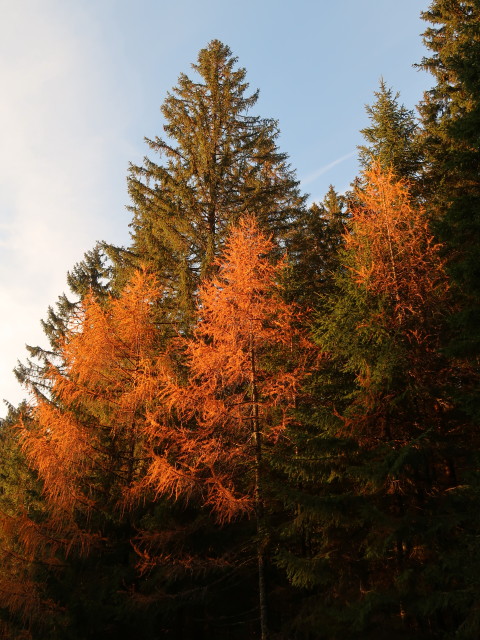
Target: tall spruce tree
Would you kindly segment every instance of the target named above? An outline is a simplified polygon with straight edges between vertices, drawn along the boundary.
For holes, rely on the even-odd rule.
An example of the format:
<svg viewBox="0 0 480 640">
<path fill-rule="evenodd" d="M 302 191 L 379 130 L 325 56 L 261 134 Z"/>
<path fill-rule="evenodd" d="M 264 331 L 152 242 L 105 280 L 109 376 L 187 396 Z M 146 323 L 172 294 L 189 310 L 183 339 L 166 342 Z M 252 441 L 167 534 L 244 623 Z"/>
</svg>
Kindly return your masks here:
<svg viewBox="0 0 480 640">
<path fill-rule="evenodd" d="M 228 46 L 215 39 L 199 52 L 197 63 L 192 66 L 198 77 L 193 80 L 184 74 L 180 75 L 178 84 L 167 96 L 161 109 L 166 121 L 164 129 L 168 139 L 146 140 L 148 146 L 164 160 L 160 165 L 146 157 L 143 166 L 132 165 L 128 182 L 133 214 L 132 250 L 139 260 L 146 261 L 168 283 L 173 308 L 180 307 L 182 316 L 193 314 L 194 304 L 192 296 L 202 277 L 208 274 L 230 227 L 244 213 L 255 213 L 261 226 L 274 234 L 277 240 L 285 240 L 304 203 L 296 179 L 287 162 L 287 155 L 277 150 L 276 141 L 279 132 L 276 121 L 249 115 L 257 100 L 259 91 L 247 96 L 246 69 L 236 67 L 236 60 Z"/>
<path fill-rule="evenodd" d="M 129 183 L 134 212 L 132 245 L 127 251 L 108 245 L 99 245 L 69 273 L 68 282 L 75 299 L 62 295 L 43 325 L 49 341 L 49 348 L 31 347 L 32 360 L 18 367 L 18 376 L 34 393 L 36 397 L 27 428 L 38 435 L 45 430 L 45 446 L 56 448 L 54 415 L 68 415 L 75 421 L 109 437 L 110 416 L 116 425 L 115 402 L 101 415 L 88 414 L 79 396 L 68 401 L 55 387 L 54 370 L 67 385 L 74 382 L 65 353 L 65 341 L 85 301 L 94 295 L 100 316 L 117 304 L 108 294 L 113 292 L 120 304 L 133 267 L 145 261 L 166 285 L 164 296 L 153 303 L 156 331 L 160 314 L 173 306 L 173 314 L 185 319 L 194 307 L 193 295 L 202 277 L 206 277 L 231 225 L 245 212 L 255 211 L 262 227 L 274 235 L 280 244 L 285 242 L 304 202 L 285 155 L 276 148 L 277 122 L 248 115 L 259 93 L 246 97 L 245 69 L 237 69 L 229 48 L 216 41 L 200 53 L 196 68 L 201 82 L 193 82 L 183 75 L 163 107 L 170 144 L 157 138 L 149 144 L 167 160 L 162 167 L 146 159 L 144 167 L 132 167 Z M 225 610 L 225 597 L 212 580 L 208 561 L 198 561 L 204 582 L 186 575 L 192 573 L 189 531 L 199 529 L 196 505 L 179 505 L 174 517 L 168 504 L 154 505 L 148 499 L 141 509 L 146 515 L 140 533 L 176 540 L 171 556 L 143 582 L 135 573 L 134 560 L 127 552 L 131 516 L 107 502 L 90 513 L 80 507 L 75 499 L 83 479 L 73 481 L 72 494 L 62 493 L 67 503 L 71 497 L 72 516 L 68 523 L 87 534 L 95 529 L 104 533 L 105 548 L 95 549 L 86 560 L 74 551 L 67 556 L 60 548 L 57 555 L 66 563 L 58 575 L 48 574 L 48 585 L 55 600 L 62 602 L 68 619 L 58 636 L 71 638 L 100 631 L 105 635 L 109 616 L 118 621 L 110 628 L 121 629 L 124 614 L 133 621 L 135 613 L 124 609 L 128 594 L 112 595 L 117 578 L 124 583 L 152 585 L 147 597 L 155 609 L 161 601 L 162 611 L 149 613 L 139 633 L 151 634 L 158 619 L 179 638 L 199 635 L 198 625 L 183 622 L 182 606 L 189 606 L 205 617 L 205 637 L 212 637 L 207 630 L 212 613 L 205 613 L 205 593 L 216 589 L 215 606 Z M 113 434 L 109 469 L 97 465 L 86 485 L 87 492 L 94 488 L 119 487 L 117 480 L 124 471 L 125 454 L 115 452 L 120 436 Z M 215 567 L 226 567 L 232 551 L 223 538 L 212 553 L 208 522 L 199 535 L 195 535 L 196 547 L 204 549 L 204 556 L 223 555 Z M 241 595 L 238 579 L 222 575 L 222 587 Z M 93 458 L 98 461 L 104 454 L 99 450 L 84 459 L 87 468 Z M 53 453 L 50 470 L 54 475 L 66 467 L 56 463 Z M 90 394 L 94 407 L 101 406 L 99 390 Z M 98 586 L 102 594 L 95 603 L 89 595 Z M 49 411 L 45 424 L 40 421 L 39 407 Z M 67 443 L 64 453 L 73 452 L 79 443 L 75 437 L 70 448 Z M 236 547 L 244 549 L 242 537 L 236 530 Z M 234 616 L 236 621 L 241 597 L 235 596 Z M 94 575 L 98 569 L 105 578 L 96 586 Z M 106 378 L 102 394 L 113 390 Z M 48 508 L 45 504 L 44 529 L 48 524 Z M 61 543 L 70 547 L 68 531 Z M 171 605 L 163 618 L 167 600 Z M 113 392 L 122 393 L 121 383 Z M 80 618 L 90 627 L 84 630 Z M 96 378 L 91 370 L 89 380 Z M 46 493 L 48 481 L 43 478 Z"/>
<path fill-rule="evenodd" d="M 448 269 L 452 277 L 461 310 L 455 315 L 452 323 L 453 335 L 450 341 L 450 348 L 454 354 L 474 359 L 480 355 L 480 84 L 480 3 L 476 0 L 434 0 L 421 17 L 432 25 L 424 32 L 424 42 L 429 50 L 419 66 L 434 75 L 436 85 L 424 94 L 424 98 L 419 107 L 423 125 L 422 142 L 426 157 L 425 176 L 426 195 L 433 208 L 439 237 L 445 244 L 445 251 L 449 261 Z"/>
<path fill-rule="evenodd" d="M 413 111 L 409 110 L 398 101 L 400 94 L 394 93 L 381 78 L 379 90 L 374 93 L 376 100 L 372 105 L 366 105 L 366 110 L 371 124 L 360 131 L 368 144 L 358 146 L 360 164 L 364 169 L 370 166 L 373 159 L 379 162 L 384 169 L 393 169 L 400 178 L 414 178 L 419 171 L 421 160 L 419 145 L 416 138 L 417 126 Z"/>
</svg>

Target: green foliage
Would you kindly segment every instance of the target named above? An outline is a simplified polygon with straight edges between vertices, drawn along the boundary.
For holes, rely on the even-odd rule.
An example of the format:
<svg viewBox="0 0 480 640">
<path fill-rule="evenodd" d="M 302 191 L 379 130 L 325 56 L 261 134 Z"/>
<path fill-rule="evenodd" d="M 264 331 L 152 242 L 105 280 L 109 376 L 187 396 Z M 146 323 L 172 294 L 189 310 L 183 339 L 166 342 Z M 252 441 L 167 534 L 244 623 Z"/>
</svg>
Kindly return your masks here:
<svg viewBox="0 0 480 640">
<path fill-rule="evenodd" d="M 435 0 L 421 16 L 432 25 L 424 32 L 424 41 L 430 52 L 419 66 L 433 74 L 436 85 L 426 93 L 420 107 L 423 128 L 422 144 L 426 158 L 424 170 L 425 195 L 429 202 L 440 240 L 444 242 L 445 249 L 459 307 L 452 319 L 452 334 L 449 338 L 449 348 L 453 354 L 475 360 L 480 352 L 480 148 L 480 6 L 477 0 Z M 479 396 L 478 391 L 476 412 L 478 416 Z"/>
<path fill-rule="evenodd" d="M 287 163 L 287 155 L 277 150 L 276 141 L 279 133 L 276 121 L 248 114 L 258 99 L 258 92 L 247 95 L 246 69 L 238 68 L 229 47 L 214 39 L 198 56 L 198 62 L 192 66 L 198 77 L 193 81 L 183 73 L 162 106 L 167 141 L 157 137 L 146 144 L 165 161 L 160 165 L 146 157 L 143 166 L 132 165 L 128 182 L 132 205 L 133 250 L 141 262 L 147 262 L 167 283 L 173 307 L 179 307 L 187 317 L 193 315 L 192 297 L 201 279 L 211 272 L 214 259 L 218 256 L 230 227 L 245 213 L 255 214 L 263 228 L 274 234 L 276 240 L 284 239 L 303 206 L 304 198 L 300 196 L 297 182 Z"/>
<path fill-rule="evenodd" d="M 367 105 L 366 110 L 371 124 L 360 131 L 368 144 L 358 147 L 360 164 L 365 170 L 375 158 L 384 169 L 392 168 L 398 177 L 414 179 L 417 175 L 421 165 L 421 159 L 420 146 L 417 139 L 417 124 L 413 112 L 398 102 L 399 92 L 394 94 L 391 88 L 387 88 L 386 83 L 381 78 L 379 90 L 374 93 L 376 100 L 373 105 Z"/>
<path fill-rule="evenodd" d="M 315 309 L 320 303 L 320 296 L 325 294 L 334 287 L 334 275 L 339 268 L 338 253 L 343 241 L 343 236 L 346 228 L 347 216 L 345 209 L 345 198 L 337 193 L 331 185 L 324 199 L 320 204 L 313 203 L 309 208 L 302 211 L 287 244 L 290 266 L 285 283 L 285 288 L 287 297 L 306 308 Z"/>
</svg>

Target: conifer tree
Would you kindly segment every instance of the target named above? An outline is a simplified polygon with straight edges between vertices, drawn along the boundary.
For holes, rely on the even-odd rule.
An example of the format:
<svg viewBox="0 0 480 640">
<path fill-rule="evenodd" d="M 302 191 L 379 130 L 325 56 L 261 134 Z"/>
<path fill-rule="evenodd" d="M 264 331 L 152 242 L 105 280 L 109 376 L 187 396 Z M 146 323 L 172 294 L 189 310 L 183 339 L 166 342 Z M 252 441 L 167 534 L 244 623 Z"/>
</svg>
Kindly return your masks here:
<svg viewBox="0 0 480 640">
<path fill-rule="evenodd" d="M 0 421 L 0 442 L 1 460 L 0 485 L 0 637 L 15 640 L 25 637 L 51 635 L 54 627 L 61 619 L 59 608 L 47 594 L 46 585 L 48 570 L 58 568 L 60 562 L 54 558 L 50 563 L 42 563 L 34 541 L 36 525 L 45 515 L 40 486 L 33 472 L 27 465 L 19 444 L 17 424 L 21 413 L 26 421 L 28 417 L 28 408 L 24 404 L 15 410 L 12 406 L 5 420 Z"/>
<path fill-rule="evenodd" d="M 261 226 L 275 234 L 277 240 L 284 243 L 304 202 L 286 158 L 276 147 L 278 130 L 276 122 L 249 115 L 259 93 L 246 95 L 245 69 L 237 69 L 229 48 L 214 40 L 200 55 L 195 69 L 201 80 L 194 82 L 184 75 L 163 106 L 168 139 L 148 142 L 166 160 L 160 166 L 147 159 L 143 167 L 132 167 L 129 182 L 133 203 L 133 243 L 129 250 L 99 244 L 69 273 L 68 280 L 74 299 L 62 294 L 56 308 L 50 308 L 43 326 L 51 347 L 30 347 L 31 360 L 17 368 L 17 376 L 33 393 L 36 401 L 23 430 L 25 452 L 44 486 L 45 511 L 37 540 L 37 559 L 42 557 L 43 545 L 48 536 L 61 535 L 59 544 L 44 550 L 48 557 L 70 553 L 68 563 L 71 574 L 84 571 L 85 566 L 103 565 L 108 575 L 123 575 L 124 567 L 115 567 L 115 550 L 130 544 L 128 531 L 133 525 L 127 506 L 137 509 L 143 499 L 151 510 L 170 511 L 128 489 L 141 475 L 142 459 L 136 426 L 144 418 L 148 401 L 139 389 L 140 372 L 147 387 L 155 378 L 151 364 L 143 366 L 130 338 L 122 333 L 129 320 L 120 311 L 129 299 L 134 268 L 144 261 L 168 283 L 161 296 L 149 302 L 150 328 L 162 342 L 173 320 L 187 320 L 195 307 L 193 296 L 202 277 L 209 273 L 232 224 L 248 209 L 256 209 Z M 158 525 L 152 517 L 145 529 L 137 522 L 139 537 L 158 536 Z M 61 580 L 53 580 L 67 609 L 64 596 L 73 598 L 76 590 L 72 583 L 70 596 L 63 592 Z M 90 601 L 92 617 L 102 617 L 102 605 Z M 106 553 L 98 536 L 103 533 L 113 554 Z M 129 412 L 126 401 L 139 403 Z M 163 574 L 175 574 L 170 563 Z M 79 558 L 83 551 L 90 553 L 87 560 Z M 88 362 L 82 374 L 79 369 L 82 362 Z M 185 589 L 193 583 L 184 580 Z"/>
<path fill-rule="evenodd" d="M 289 298 L 306 308 L 317 309 L 320 303 L 320 296 L 330 292 L 334 284 L 334 275 L 339 266 L 338 257 L 343 241 L 347 216 L 344 196 L 339 195 L 331 185 L 323 201 L 319 204 L 314 203 L 300 215 L 295 228 L 288 244 L 288 255 L 290 266 L 287 277 L 286 292 Z"/>
<path fill-rule="evenodd" d="M 414 179 L 419 171 L 421 161 L 420 148 L 417 139 L 417 125 L 413 112 L 398 102 L 400 93 L 394 94 L 391 88 L 387 88 L 385 81 L 381 78 L 379 90 L 375 92 L 375 102 L 371 105 L 366 105 L 366 110 L 371 124 L 360 131 L 368 144 L 358 146 L 360 165 L 365 169 L 369 167 L 374 159 L 386 170 L 393 169 L 398 177 Z"/>
<path fill-rule="evenodd" d="M 450 339 L 451 353 L 475 360 L 480 352 L 480 222 L 480 72 L 480 7 L 477 0 L 434 0 L 422 16 L 430 25 L 424 34 L 424 42 L 429 50 L 419 66 L 433 74 L 436 85 L 424 94 L 424 98 L 419 107 L 423 125 L 422 140 L 426 161 L 424 173 L 426 196 L 431 205 L 440 239 L 445 245 L 448 267 L 461 308 L 455 315 L 452 322 L 453 335 Z"/>
<path fill-rule="evenodd" d="M 128 499 L 129 491 L 145 470 L 146 452 L 140 429 L 147 410 L 157 393 L 154 371 L 161 359 L 163 332 L 154 322 L 155 306 L 162 293 L 154 278 L 144 272 L 134 274 L 120 296 L 100 299 L 91 292 L 76 307 L 62 336 L 58 341 L 58 356 L 43 373 L 49 397 L 38 394 L 27 418 L 21 419 L 20 428 L 22 446 L 30 466 L 38 475 L 44 498 L 42 518 L 37 525 L 31 517 L 20 518 L 19 524 L 25 531 L 23 546 L 33 552 L 33 561 L 51 565 L 58 557 L 62 566 L 48 575 L 52 596 L 67 613 L 66 638 L 91 627 L 95 635 L 110 637 L 109 626 L 118 631 L 123 625 L 133 633 L 135 619 L 139 638 L 144 626 L 139 624 L 138 612 L 130 600 L 126 584 L 135 584 L 134 553 L 131 542 L 137 532 L 141 509 L 134 514 Z M 108 621 L 113 611 L 117 620 L 115 624 Z M 101 599 L 95 600 L 95 590 L 102 593 Z"/>
<path fill-rule="evenodd" d="M 317 337 L 320 348 L 328 354 L 319 371 L 309 429 L 293 429 L 291 436 L 297 443 L 297 454 L 284 466 L 292 479 L 297 480 L 297 492 L 288 493 L 289 505 L 297 504 L 293 519 L 297 536 L 278 559 L 294 584 L 309 589 L 310 608 L 306 599 L 298 625 L 314 637 L 350 637 L 352 633 L 368 638 L 379 638 L 377 628 L 400 637 L 448 637 L 468 622 L 474 630 L 473 608 L 476 581 L 462 571 L 469 534 L 463 536 L 463 528 L 475 535 L 477 499 L 469 480 L 470 449 L 476 435 L 469 424 L 449 399 L 450 386 L 461 384 L 467 371 L 452 365 L 440 352 L 442 329 L 451 301 L 440 250 L 428 228 L 426 212 L 412 200 L 405 185 L 376 165 L 366 172 L 352 202 L 350 224 L 335 291 L 331 297 L 329 313 L 318 319 Z M 479 561 L 468 545 L 472 564 Z M 439 573 L 438 562 L 449 568 Z M 316 636 L 308 620 L 320 630 Z M 344 375 L 347 385 L 337 385 Z M 311 421 L 317 421 L 317 434 Z"/>
<path fill-rule="evenodd" d="M 112 264 L 99 242 L 93 249 L 85 253 L 84 259 L 74 265 L 71 272 L 67 272 L 67 280 L 70 290 L 70 297 L 64 293 L 59 296 L 55 307 L 49 306 L 46 320 L 41 320 L 42 327 L 49 344 L 47 348 L 39 346 L 27 346 L 29 357 L 25 363 L 18 362 L 15 370 L 15 374 L 20 383 L 30 392 L 36 396 L 47 398 L 50 387 L 47 371 L 52 364 L 58 364 L 61 357 L 61 346 L 68 331 L 70 319 L 74 316 L 80 305 L 83 298 L 89 294 L 93 293 L 100 299 L 106 298 L 112 289 L 111 283 L 114 276 Z"/>
<path fill-rule="evenodd" d="M 236 67 L 237 60 L 228 47 L 215 39 L 199 52 L 197 63 L 192 66 L 197 77 L 193 80 L 184 74 L 180 75 L 178 84 L 168 95 L 161 109 L 166 121 L 164 129 L 168 139 L 147 140 L 148 146 L 164 160 L 160 165 L 146 157 L 143 166 L 132 165 L 128 182 L 133 214 L 132 250 L 141 261 L 146 261 L 169 285 L 169 294 L 187 315 L 193 313 L 193 294 L 219 254 L 230 226 L 247 212 L 256 211 L 260 225 L 280 240 L 285 239 L 304 202 L 299 193 L 297 182 L 287 163 L 287 156 L 276 148 L 278 129 L 276 121 L 249 115 L 257 100 L 258 92 L 248 95 L 245 69 Z"/>
</svg>

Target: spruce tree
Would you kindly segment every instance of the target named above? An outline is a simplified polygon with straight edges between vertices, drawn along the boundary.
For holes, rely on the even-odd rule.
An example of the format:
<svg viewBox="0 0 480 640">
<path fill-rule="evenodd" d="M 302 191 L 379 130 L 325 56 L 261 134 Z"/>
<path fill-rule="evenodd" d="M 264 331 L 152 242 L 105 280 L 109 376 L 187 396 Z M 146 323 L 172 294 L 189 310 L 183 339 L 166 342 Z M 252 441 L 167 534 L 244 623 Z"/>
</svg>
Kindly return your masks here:
<svg viewBox="0 0 480 640">
<path fill-rule="evenodd" d="M 102 374 L 103 383 L 93 389 L 98 379 L 93 365 L 76 391 L 75 365 L 67 359 L 67 341 L 74 347 L 73 326 L 82 333 L 81 318 L 87 307 L 108 325 L 107 317 L 123 304 L 134 267 L 146 262 L 164 286 L 161 298 L 151 302 L 152 326 L 163 345 L 164 329 L 176 319 L 187 320 L 195 307 L 193 296 L 202 278 L 209 274 L 231 225 L 246 212 L 255 211 L 261 227 L 285 245 L 304 202 L 286 158 L 276 147 L 277 122 L 249 115 L 259 93 L 246 96 L 245 70 L 237 68 L 229 48 L 215 41 L 199 54 L 198 65 L 193 65 L 201 80 L 195 83 L 184 75 L 163 105 L 167 143 L 157 138 L 149 143 L 166 160 L 161 167 L 146 159 L 143 167 L 132 167 L 129 182 L 134 214 L 132 246 L 126 250 L 106 244 L 97 245 L 70 273 L 67 280 L 74 296 L 61 295 L 55 308 L 50 308 L 43 326 L 49 341 L 49 348 L 30 347 L 31 360 L 17 368 L 17 375 L 37 397 L 23 431 L 31 465 L 37 468 L 46 495 L 41 532 L 55 526 L 66 534 L 52 550 L 65 563 L 64 570 L 47 576 L 51 597 L 61 603 L 70 618 L 58 637 L 106 632 L 107 618 L 111 615 L 118 621 L 111 627 L 119 631 L 125 619 L 134 620 L 139 607 L 117 589 L 120 581 L 144 592 L 152 606 L 140 633 L 152 633 L 157 621 L 177 638 L 203 632 L 192 623 L 185 624 L 185 605 L 204 617 L 204 633 L 209 636 L 209 621 L 225 608 L 225 587 L 233 595 L 232 615 L 236 620 L 245 603 L 231 568 L 231 558 L 246 553 L 241 524 L 233 532 L 217 536 L 214 552 L 208 534 L 216 535 L 213 522 L 192 503 L 172 504 L 168 498 L 155 502 L 150 494 L 132 515 L 108 497 L 126 492 L 121 480 L 130 461 L 137 468 L 127 442 L 135 448 L 138 443 L 116 414 L 122 393 L 130 394 L 128 381 L 111 382 L 109 375 L 125 364 L 118 352 Z M 135 572 L 131 542 L 141 555 L 145 544 L 151 552 L 151 540 L 162 558 L 147 570 L 149 579 L 142 580 Z M 99 531 L 104 541 L 93 545 L 87 559 L 81 553 L 95 536 Z M 79 437 L 70 432 L 71 447 L 68 443 L 68 425 L 79 425 Z M 104 343 L 114 349 L 115 331 L 111 331 Z M 133 519 L 140 539 L 133 541 L 130 536 Z M 91 596 L 97 585 L 102 594 L 96 602 Z M 97 569 L 105 576 L 100 585 L 95 584 Z M 104 351 L 96 346 L 91 357 L 100 357 Z M 205 593 L 214 602 L 208 614 Z M 84 444 L 89 454 L 74 456 Z M 142 409 L 135 410 L 134 422 L 141 419 Z M 215 587 L 220 570 L 223 588 Z M 67 552 L 75 546 L 74 537 L 80 544 L 76 551 Z M 59 506 L 54 504 L 57 496 L 65 501 Z M 193 557 L 200 569 L 192 571 Z M 64 395 L 69 387 L 75 397 Z M 69 513 L 62 521 L 62 508 Z M 227 536 L 236 540 L 229 547 Z"/>
<path fill-rule="evenodd" d="M 49 306 L 46 319 L 41 321 L 43 331 L 49 343 L 49 347 L 33 346 L 27 345 L 27 350 L 30 356 L 25 363 L 19 361 L 14 371 L 18 381 L 38 398 L 45 398 L 49 391 L 50 387 L 46 373 L 49 367 L 54 363 L 58 365 L 61 357 L 61 344 L 68 330 L 69 323 L 79 307 L 83 298 L 92 292 L 101 299 L 106 298 L 112 289 L 112 281 L 114 277 L 114 269 L 101 243 L 97 243 L 93 249 L 86 252 L 83 259 L 74 265 L 71 271 L 67 273 L 67 281 L 70 290 L 69 295 L 63 293 L 59 296 L 55 306 Z"/>
<path fill-rule="evenodd" d="M 330 185 L 329 189 L 321 203 L 314 203 L 301 214 L 288 244 L 288 255 L 290 266 L 286 283 L 286 292 L 288 297 L 305 308 L 316 309 L 320 303 L 320 296 L 330 292 L 334 286 L 334 275 L 339 266 L 338 257 L 343 241 L 348 216 L 345 205 L 346 199 L 335 191 L 334 187 Z"/>
<path fill-rule="evenodd" d="M 460 309 L 453 318 L 449 348 L 453 354 L 468 357 L 473 363 L 480 353 L 480 78 L 480 5 L 478 0 L 434 0 L 421 17 L 432 25 L 424 32 L 424 42 L 429 50 L 419 66 L 434 75 L 436 85 L 424 94 L 424 98 L 419 107 L 423 126 L 422 139 L 426 162 L 424 173 L 426 196 L 430 201 L 438 235 L 445 244 L 445 253 L 449 261 L 448 270 L 452 277 Z"/>
<path fill-rule="evenodd" d="M 128 181 L 133 213 L 132 250 L 139 260 L 146 261 L 169 286 L 172 306 L 181 308 L 183 317 L 193 313 L 194 305 L 192 295 L 198 287 L 200 279 L 209 273 L 214 259 L 218 256 L 230 226 L 246 213 L 255 213 L 261 226 L 281 241 L 285 240 L 303 205 L 294 174 L 289 167 L 286 154 L 279 152 L 275 143 L 279 133 L 276 121 L 249 114 L 258 99 L 258 92 L 248 95 L 245 69 L 236 67 L 237 60 L 228 47 L 216 39 L 199 52 L 197 63 L 192 65 L 196 79 L 181 74 L 177 85 L 167 96 L 161 109 L 166 121 L 164 128 L 167 138 L 146 139 L 148 146 L 164 160 L 159 164 L 146 157 L 142 166 L 132 165 Z"/>
<path fill-rule="evenodd" d="M 419 145 L 416 138 L 417 126 L 413 111 L 409 110 L 402 104 L 398 100 L 400 96 L 398 92 L 394 94 L 381 78 L 379 90 L 374 93 L 376 100 L 372 105 L 366 105 L 366 110 L 371 124 L 360 131 L 368 144 L 358 146 L 360 164 L 364 169 L 370 166 L 374 158 L 385 169 L 393 169 L 400 178 L 415 178 L 419 170 L 421 159 Z"/>
</svg>

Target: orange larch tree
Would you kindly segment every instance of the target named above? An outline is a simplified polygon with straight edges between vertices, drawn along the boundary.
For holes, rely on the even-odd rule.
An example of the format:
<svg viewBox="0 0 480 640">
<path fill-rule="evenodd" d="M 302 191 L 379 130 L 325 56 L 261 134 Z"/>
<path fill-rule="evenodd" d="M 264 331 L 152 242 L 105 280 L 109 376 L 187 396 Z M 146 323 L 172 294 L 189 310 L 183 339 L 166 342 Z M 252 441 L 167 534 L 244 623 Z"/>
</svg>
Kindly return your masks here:
<svg viewBox="0 0 480 640">
<path fill-rule="evenodd" d="M 159 333 L 154 322 L 156 307 L 162 293 L 153 276 L 137 271 L 119 298 L 111 298 L 108 304 L 101 304 L 93 295 L 87 296 L 71 320 L 71 325 L 61 347 L 62 366 L 51 367 L 47 374 L 52 384 L 52 397 L 50 401 L 40 398 L 33 409 L 35 429 L 25 428 L 22 433 L 23 447 L 30 462 L 42 479 L 46 496 L 56 511 L 71 515 L 76 508 L 88 511 L 99 508 L 99 500 L 121 508 L 125 490 L 137 480 L 144 459 L 140 427 L 148 403 L 155 397 L 156 389 L 152 373 L 158 366 Z"/>
<path fill-rule="evenodd" d="M 347 265 L 358 285 L 364 287 L 374 295 L 387 297 L 393 304 L 392 322 L 400 326 L 414 325 L 418 330 L 420 325 L 425 325 L 434 314 L 438 314 L 438 304 L 444 304 L 446 298 L 447 280 L 439 247 L 429 229 L 427 216 L 424 207 L 412 201 L 407 182 L 396 178 L 392 170 L 385 170 L 375 161 L 364 173 L 364 188 L 357 189 L 351 210 L 351 233 L 346 234 L 346 252 L 351 258 Z M 422 340 L 419 333 L 411 338 Z"/>
<path fill-rule="evenodd" d="M 153 412 L 150 416 L 150 434 L 156 451 L 145 481 L 159 494 L 191 495 L 196 492 L 202 495 L 203 504 L 211 509 L 221 523 L 252 512 L 256 514 L 259 535 L 258 554 L 262 639 L 267 637 L 264 566 L 265 452 L 278 439 L 289 422 L 312 348 L 300 329 L 295 308 L 282 300 L 278 279 L 285 265 L 283 261 L 272 262 L 271 255 L 274 245 L 261 231 L 254 216 L 246 216 L 232 232 L 217 266 L 216 276 L 202 284 L 198 296 L 198 321 L 191 338 L 178 337 L 177 347 L 184 354 L 188 378 L 186 384 L 165 372 L 162 398 L 178 421 L 175 427 Z"/>
<path fill-rule="evenodd" d="M 340 278 L 343 294 L 339 297 L 334 315 L 344 318 L 346 335 L 338 336 L 338 326 L 328 318 L 325 323 L 327 339 L 330 335 L 341 349 L 344 340 L 347 354 L 346 367 L 355 373 L 360 391 L 358 404 L 362 415 L 367 418 L 368 407 L 379 409 L 378 401 L 385 408 L 399 391 L 394 378 L 400 375 L 409 389 L 419 398 L 423 393 L 430 394 L 432 378 L 439 381 L 438 374 L 445 366 L 439 352 L 442 328 L 445 324 L 446 310 L 449 304 L 449 287 L 439 247 L 429 229 L 426 213 L 421 204 L 413 201 L 406 182 L 395 177 L 393 171 L 383 170 L 377 162 L 364 172 L 363 187 L 357 189 L 351 208 L 350 229 L 345 238 L 344 263 L 345 272 Z M 401 419 L 394 435 L 385 423 L 385 430 L 400 441 L 413 435 L 405 426 L 409 422 Z M 372 414 L 370 422 L 378 426 L 383 422 Z M 358 437 L 361 429 L 359 421 L 354 428 Z"/>
<path fill-rule="evenodd" d="M 72 316 L 69 328 L 61 345 L 57 365 L 49 368 L 45 375 L 50 390 L 50 398 L 39 396 L 20 425 L 20 438 L 27 461 L 40 480 L 45 500 L 45 508 L 41 518 L 19 516 L 16 527 L 26 557 L 46 565 L 61 557 L 67 562 L 94 554 L 118 557 L 119 571 L 129 572 L 128 557 L 133 554 L 130 543 L 137 531 L 127 498 L 132 485 L 138 482 L 146 470 L 147 460 L 143 430 L 146 413 L 157 400 L 157 373 L 162 359 L 164 332 L 158 325 L 158 306 L 163 295 L 155 277 L 144 271 L 137 271 L 119 296 L 100 301 L 93 295 L 87 295 Z M 113 592 L 119 588 L 112 569 Z"/>
<path fill-rule="evenodd" d="M 451 512 L 459 515 L 458 504 L 470 505 L 459 518 L 463 525 L 471 517 L 472 497 L 461 486 L 469 474 L 468 447 L 475 443 L 465 418 L 455 405 L 453 393 L 462 387 L 467 372 L 443 353 L 441 347 L 451 303 L 449 286 L 440 249 L 433 239 L 423 207 L 410 196 L 408 185 L 374 163 L 366 172 L 353 197 L 336 293 L 330 299 L 329 313 L 319 320 L 317 335 L 319 346 L 331 356 L 329 362 L 339 375 L 350 374 L 350 387 L 343 387 L 334 399 L 341 422 L 330 435 L 345 443 L 344 450 L 330 446 L 344 483 L 340 492 L 328 496 L 337 506 L 335 527 L 321 512 L 316 514 L 324 538 L 316 555 L 323 558 L 327 552 L 344 564 L 343 575 L 350 576 L 343 586 L 337 576 L 339 615 L 362 635 L 370 623 L 414 636 L 424 624 L 434 629 L 442 615 L 446 628 L 454 628 L 455 618 L 449 618 L 455 599 L 461 599 L 464 583 L 458 568 L 463 558 L 458 545 L 461 527 L 450 519 Z M 452 571 L 437 572 L 441 563 Z M 360 585 L 356 595 L 352 589 L 352 584 Z M 326 488 L 316 486 L 318 494 Z"/>
</svg>

